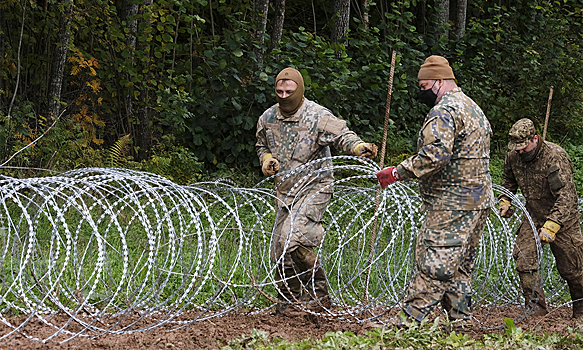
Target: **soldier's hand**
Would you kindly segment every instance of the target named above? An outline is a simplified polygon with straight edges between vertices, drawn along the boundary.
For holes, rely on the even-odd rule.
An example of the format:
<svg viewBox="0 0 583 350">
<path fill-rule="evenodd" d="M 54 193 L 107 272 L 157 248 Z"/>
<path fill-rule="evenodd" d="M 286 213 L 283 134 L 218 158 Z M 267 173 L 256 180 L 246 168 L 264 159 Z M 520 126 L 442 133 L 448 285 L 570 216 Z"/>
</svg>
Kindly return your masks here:
<svg viewBox="0 0 583 350">
<path fill-rule="evenodd" d="M 371 143 L 365 143 L 363 142 L 356 145 L 353 151 L 354 155 L 358 156 L 362 156 L 367 158 L 372 159 L 376 157 L 378 151 L 378 147 L 375 144 Z"/>
<path fill-rule="evenodd" d="M 271 176 L 275 174 L 279 171 L 280 165 L 278 160 L 274 158 L 273 158 L 271 153 L 270 153 L 268 154 L 267 154 L 263 157 L 264 161 L 262 165 L 262 171 L 265 176 Z"/>
<path fill-rule="evenodd" d="M 504 198 L 501 198 L 499 202 L 499 214 L 501 217 L 508 218 L 512 217 L 512 216 L 515 212 L 515 211 L 511 206 L 511 202 Z"/>
<path fill-rule="evenodd" d="M 556 233 L 560 230 L 561 226 L 558 224 L 550 220 L 547 220 L 543 226 L 543 227 L 539 229 L 539 237 L 542 242 L 547 242 L 549 243 L 554 241 L 556 236 Z"/>
<path fill-rule="evenodd" d="M 381 186 L 381 188 L 384 188 L 390 184 L 401 180 L 401 179 L 396 167 L 392 166 L 384 169 L 377 173 L 376 175 Z"/>
</svg>

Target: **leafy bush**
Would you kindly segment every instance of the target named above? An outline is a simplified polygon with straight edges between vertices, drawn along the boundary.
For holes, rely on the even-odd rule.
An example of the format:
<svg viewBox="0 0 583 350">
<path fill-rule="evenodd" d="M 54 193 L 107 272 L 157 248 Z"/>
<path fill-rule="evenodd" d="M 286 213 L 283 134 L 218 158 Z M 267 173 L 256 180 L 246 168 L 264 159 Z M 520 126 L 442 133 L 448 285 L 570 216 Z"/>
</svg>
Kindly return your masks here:
<svg viewBox="0 0 583 350">
<path fill-rule="evenodd" d="M 575 185 L 577 189 L 577 192 L 580 198 L 583 197 L 583 145 L 574 145 L 569 143 L 563 146 L 569 155 L 573 164 L 574 168 L 574 174 L 573 174 Z"/>
</svg>

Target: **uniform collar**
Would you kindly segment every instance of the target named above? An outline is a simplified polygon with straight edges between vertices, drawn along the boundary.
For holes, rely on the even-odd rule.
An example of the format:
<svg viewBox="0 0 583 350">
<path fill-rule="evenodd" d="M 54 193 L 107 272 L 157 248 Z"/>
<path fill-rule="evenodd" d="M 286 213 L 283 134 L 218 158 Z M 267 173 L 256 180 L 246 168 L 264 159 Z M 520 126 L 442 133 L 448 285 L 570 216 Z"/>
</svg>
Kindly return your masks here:
<svg viewBox="0 0 583 350">
<path fill-rule="evenodd" d="M 440 100 L 436 102 L 438 103 L 448 98 L 449 96 L 459 92 L 460 94 L 462 91 L 462 90 L 459 86 L 457 87 L 452 89 L 443 94 Z"/>
</svg>

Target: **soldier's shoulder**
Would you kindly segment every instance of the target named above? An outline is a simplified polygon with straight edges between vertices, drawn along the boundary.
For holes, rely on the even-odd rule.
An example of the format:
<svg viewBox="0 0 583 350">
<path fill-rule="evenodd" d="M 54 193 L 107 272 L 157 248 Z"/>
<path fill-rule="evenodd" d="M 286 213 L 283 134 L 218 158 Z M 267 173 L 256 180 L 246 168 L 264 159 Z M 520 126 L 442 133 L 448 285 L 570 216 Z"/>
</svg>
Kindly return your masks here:
<svg viewBox="0 0 583 350">
<path fill-rule="evenodd" d="M 545 141 L 545 145 L 547 146 L 550 151 L 560 153 L 566 153 L 566 151 L 560 146 L 554 143 L 549 141 Z"/>
<path fill-rule="evenodd" d="M 258 118 L 264 121 L 268 121 L 271 119 L 277 118 L 276 117 L 278 104 L 276 103 L 264 111 L 262 115 Z"/>
<path fill-rule="evenodd" d="M 331 111 L 327 108 L 315 102 L 311 101 L 307 101 L 306 109 L 303 116 L 304 120 L 310 120 L 319 123 L 322 119 L 327 121 L 330 120 L 337 119 Z"/>
<path fill-rule="evenodd" d="M 306 99 L 305 104 L 306 102 L 306 111 L 311 114 L 319 115 L 326 114 L 332 114 L 332 112 L 327 108 L 313 101 L 309 100 Z"/>
<path fill-rule="evenodd" d="M 567 152 L 560 146 L 552 142 L 546 141 L 545 140 L 545 144 L 548 154 L 554 156 L 568 156 Z"/>
<path fill-rule="evenodd" d="M 505 165 L 513 165 L 520 161 L 520 157 L 518 152 L 514 151 L 508 151 L 505 157 Z"/>
<path fill-rule="evenodd" d="M 560 146 L 554 143 L 547 141 L 545 141 L 545 145 L 547 149 L 547 151 L 550 157 L 558 159 L 562 159 L 566 160 L 570 162 L 571 161 L 569 156 L 567 152 Z"/>
</svg>

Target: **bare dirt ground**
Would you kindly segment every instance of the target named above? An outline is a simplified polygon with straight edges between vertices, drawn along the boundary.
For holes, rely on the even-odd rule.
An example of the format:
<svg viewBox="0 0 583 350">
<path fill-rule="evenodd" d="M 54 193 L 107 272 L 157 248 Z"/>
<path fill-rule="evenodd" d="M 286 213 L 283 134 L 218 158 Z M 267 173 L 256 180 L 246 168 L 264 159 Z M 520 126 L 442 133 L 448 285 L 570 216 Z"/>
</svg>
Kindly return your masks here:
<svg viewBox="0 0 583 350">
<path fill-rule="evenodd" d="M 291 341 L 297 341 L 305 339 L 321 339 L 327 332 L 348 331 L 358 335 L 363 335 L 375 325 L 370 322 L 350 322 L 338 320 L 319 319 L 316 325 L 310 318 L 303 315 L 287 316 L 275 316 L 267 313 L 253 315 L 232 314 L 203 321 L 198 321 L 185 328 L 175 330 L 177 325 L 162 327 L 156 330 L 118 335 L 103 335 L 96 338 L 78 337 L 65 343 L 59 343 L 67 337 L 59 335 L 45 343 L 28 339 L 24 334 L 43 339 L 48 338 L 56 332 L 56 328 L 47 325 L 37 319 L 33 319 L 19 332 L 10 337 L 8 342 L 0 343 L 0 349 L 17 349 L 21 350 L 36 349 L 216 349 L 226 345 L 228 341 L 250 335 L 253 329 L 261 330 L 268 333 L 270 339 L 281 338 Z M 541 333 L 558 333 L 562 335 L 569 334 L 568 327 L 575 328 L 579 325 L 570 319 L 571 308 L 551 308 L 549 315 L 542 317 L 531 317 L 517 325 L 525 331 Z M 477 325 L 463 331 L 474 338 L 482 340 L 484 334 L 504 332 L 504 317 L 516 318 L 521 310 L 517 307 L 503 306 L 492 309 L 484 308 L 474 311 L 474 316 L 479 320 L 485 320 L 481 326 Z M 21 316 L 6 319 L 17 325 L 21 324 L 27 317 Z M 66 317 L 52 319 L 54 324 L 63 324 L 70 318 Z M 8 334 L 12 329 L 6 326 L 0 326 L 0 335 Z M 79 325 L 69 324 L 67 330 L 78 331 L 82 329 Z M 182 314 L 181 319 L 188 320 L 188 314 Z"/>
</svg>

